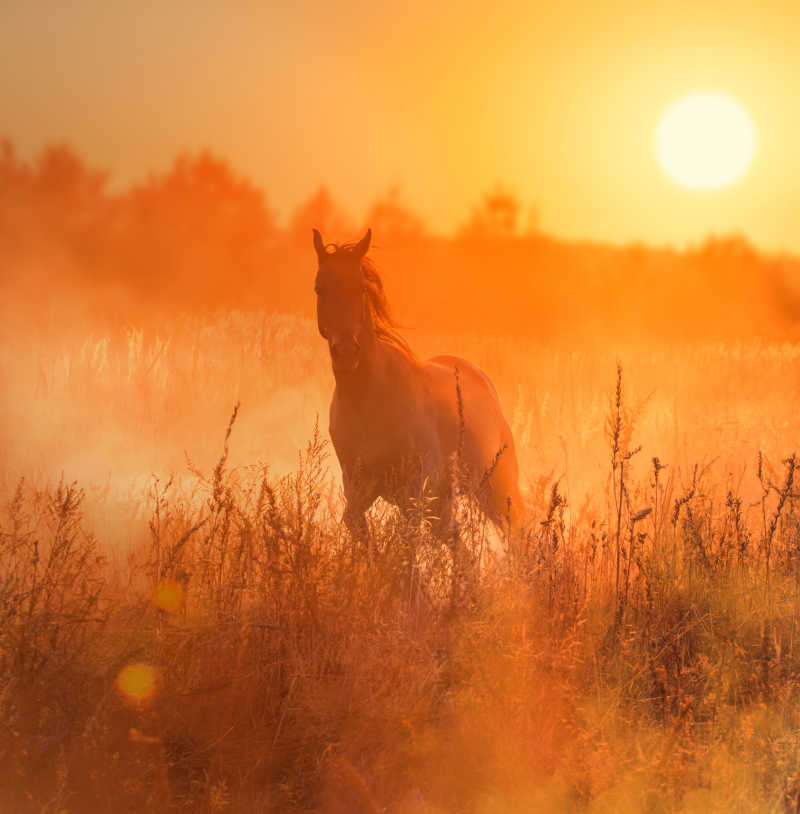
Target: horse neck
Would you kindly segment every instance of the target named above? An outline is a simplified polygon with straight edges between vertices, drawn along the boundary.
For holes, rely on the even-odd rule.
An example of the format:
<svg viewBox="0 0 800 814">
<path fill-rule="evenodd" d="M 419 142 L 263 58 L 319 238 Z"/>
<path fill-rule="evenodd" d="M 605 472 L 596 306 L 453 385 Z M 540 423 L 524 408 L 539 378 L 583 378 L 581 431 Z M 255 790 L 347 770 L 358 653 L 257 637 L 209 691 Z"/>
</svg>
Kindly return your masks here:
<svg viewBox="0 0 800 814">
<path fill-rule="evenodd" d="M 381 387 L 385 379 L 385 373 L 390 352 L 385 343 L 378 338 L 371 316 L 367 318 L 362 336 L 361 349 L 361 358 L 358 368 L 352 373 L 338 375 L 334 372 L 337 390 L 342 397 L 359 401 L 371 398 L 377 389 Z"/>
</svg>

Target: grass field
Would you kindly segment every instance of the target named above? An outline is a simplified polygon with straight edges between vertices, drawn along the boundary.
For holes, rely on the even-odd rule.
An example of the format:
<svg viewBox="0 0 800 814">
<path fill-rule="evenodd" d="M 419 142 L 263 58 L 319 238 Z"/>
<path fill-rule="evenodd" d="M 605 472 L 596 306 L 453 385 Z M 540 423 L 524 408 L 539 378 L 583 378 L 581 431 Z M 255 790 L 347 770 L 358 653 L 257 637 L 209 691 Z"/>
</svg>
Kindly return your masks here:
<svg viewBox="0 0 800 814">
<path fill-rule="evenodd" d="M 295 316 L 225 314 L 215 318 L 186 318 L 155 330 L 6 343 L 1 348 L 0 444 L 6 461 L 0 477 L 0 811 L 218 811 L 435 812 L 796 811 L 800 797 L 800 641 L 794 653 L 800 598 L 800 511 L 795 452 L 800 431 L 798 345 L 774 343 L 615 346 L 576 350 L 508 338 L 408 335 L 420 355 L 451 351 L 481 364 L 496 384 L 517 440 L 528 519 L 523 533 L 510 539 L 489 530 L 467 501 L 460 508 L 461 557 L 429 533 L 424 500 L 415 523 L 405 523 L 385 504 L 372 509 L 373 558 L 351 541 L 342 524 L 338 468 L 327 443 L 326 410 L 333 384 L 324 344 L 310 321 Z"/>
</svg>

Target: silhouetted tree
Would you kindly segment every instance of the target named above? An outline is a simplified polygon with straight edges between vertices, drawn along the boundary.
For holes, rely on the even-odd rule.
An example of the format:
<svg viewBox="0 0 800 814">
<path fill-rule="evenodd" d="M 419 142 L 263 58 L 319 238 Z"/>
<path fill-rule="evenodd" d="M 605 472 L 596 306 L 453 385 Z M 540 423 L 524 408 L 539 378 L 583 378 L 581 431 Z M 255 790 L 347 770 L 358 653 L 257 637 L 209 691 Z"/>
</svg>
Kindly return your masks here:
<svg viewBox="0 0 800 814">
<path fill-rule="evenodd" d="M 418 238 L 425 234 L 425 225 L 423 219 L 401 202 L 401 195 L 398 187 L 393 187 L 386 195 L 373 203 L 367 214 L 365 226 L 372 228 L 374 234 L 378 236 L 379 242 L 384 244 L 401 243 Z"/>
<path fill-rule="evenodd" d="M 312 197 L 297 207 L 290 219 L 289 236 L 293 245 L 302 249 L 310 246 L 313 228 L 319 229 L 326 241 L 344 242 L 357 239 L 356 229 L 352 220 L 334 200 L 326 187 L 322 185 Z"/>
<path fill-rule="evenodd" d="M 506 238 L 514 237 L 517 233 L 518 227 L 518 220 L 521 207 L 519 200 L 512 194 L 499 185 L 496 189 L 485 196 L 480 207 L 462 230 L 462 234 L 469 237 Z"/>
<path fill-rule="evenodd" d="M 264 271 L 266 253 L 277 236 L 274 215 L 266 205 L 262 191 L 246 180 L 236 176 L 225 162 L 207 153 L 195 157 L 182 154 L 165 177 L 150 177 L 146 184 L 135 188 L 121 201 L 118 211 L 117 232 L 125 249 L 124 257 L 130 279 L 156 299 L 175 298 L 188 304 L 201 304 L 213 307 L 240 301 L 243 287 L 251 285 Z"/>
</svg>

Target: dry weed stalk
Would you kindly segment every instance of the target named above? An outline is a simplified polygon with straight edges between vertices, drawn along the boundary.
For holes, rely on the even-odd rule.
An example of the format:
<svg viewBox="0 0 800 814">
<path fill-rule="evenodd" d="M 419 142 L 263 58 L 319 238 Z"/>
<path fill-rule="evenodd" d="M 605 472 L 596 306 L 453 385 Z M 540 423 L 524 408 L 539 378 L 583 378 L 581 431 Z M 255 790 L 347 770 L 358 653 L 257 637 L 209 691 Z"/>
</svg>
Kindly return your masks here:
<svg viewBox="0 0 800 814">
<path fill-rule="evenodd" d="M 615 621 L 614 625 L 615 637 L 619 635 L 628 601 L 631 562 L 634 558 L 634 526 L 651 513 L 650 507 L 636 514 L 632 510 L 625 468 L 632 458 L 641 451 L 641 446 L 630 448 L 634 425 L 634 415 L 625 404 L 623 394 L 623 367 L 618 363 L 614 397 L 611 410 L 606 420 L 606 433 L 611 452 L 611 471 L 610 475 L 615 523 L 615 569 L 614 592 L 616 599 Z M 627 547 L 623 536 L 623 514 L 625 510 L 628 516 L 629 537 Z"/>
</svg>

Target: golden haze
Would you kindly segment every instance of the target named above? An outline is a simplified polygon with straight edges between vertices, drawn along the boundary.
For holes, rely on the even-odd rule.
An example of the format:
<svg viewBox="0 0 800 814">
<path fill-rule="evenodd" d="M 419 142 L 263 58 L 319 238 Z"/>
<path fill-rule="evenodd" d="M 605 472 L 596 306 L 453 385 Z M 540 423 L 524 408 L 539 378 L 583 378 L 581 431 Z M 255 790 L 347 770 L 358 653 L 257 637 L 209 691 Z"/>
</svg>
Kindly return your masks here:
<svg viewBox="0 0 800 814">
<path fill-rule="evenodd" d="M 797 11 L 770 3 L 645 4 L 495 4 L 492 14 L 450 2 L 392 7 L 360 2 L 241 4 L 203 11 L 165 2 L 157 12 L 90 0 L 62 5 L 33 1 L 0 10 L 4 114 L 0 172 L 0 811 L 400 812 L 796 811 L 800 800 L 800 651 L 794 652 L 800 608 L 800 506 L 798 494 L 800 270 L 794 179 L 799 173 Z M 460 354 L 488 371 L 509 419 L 519 458 L 526 521 L 519 535 L 488 527 L 468 497 L 457 502 L 457 545 L 434 534 L 436 511 L 424 490 L 405 516 L 379 500 L 368 514 L 371 548 L 353 541 L 344 524 L 340 472 L 326 438 L 332 362 L 314 321 L 312 226 L 334 241 L 356 240 L 369 225 L 391 308 L 419 355 Z M 724 191 L 693 195 L 668 181 L 653 156 L 653 129 L 669 103 L 700 87 L 728 92 L 754 117 L 760 144 L 749 174 Z"/>
</svg>

